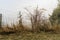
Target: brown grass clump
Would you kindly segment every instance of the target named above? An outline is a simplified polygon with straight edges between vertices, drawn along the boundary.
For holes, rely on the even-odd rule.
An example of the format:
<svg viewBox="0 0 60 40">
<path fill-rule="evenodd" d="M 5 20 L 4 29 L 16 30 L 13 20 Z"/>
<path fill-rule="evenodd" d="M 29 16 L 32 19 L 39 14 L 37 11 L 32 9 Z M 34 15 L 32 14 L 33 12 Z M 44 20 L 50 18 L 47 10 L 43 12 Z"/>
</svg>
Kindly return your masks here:
<svg viewBox="0 0 60 40">
<path fill-rule="evenodd" d="M 59 24 L 55 24 L 52 26 L 52 31 L 53 29 L 56 33 L 60 33 L 60 25 Z"/>
<path fill-rule="evenodd" d="M 11 27 L 8 25 L 4 25 L 6 26 L 2 27 L 2 31 L 5 32 L 13 32 L 22 31 L 23 28 L 18 26 L 18 25 L 13 24 Z"/>
</svg>

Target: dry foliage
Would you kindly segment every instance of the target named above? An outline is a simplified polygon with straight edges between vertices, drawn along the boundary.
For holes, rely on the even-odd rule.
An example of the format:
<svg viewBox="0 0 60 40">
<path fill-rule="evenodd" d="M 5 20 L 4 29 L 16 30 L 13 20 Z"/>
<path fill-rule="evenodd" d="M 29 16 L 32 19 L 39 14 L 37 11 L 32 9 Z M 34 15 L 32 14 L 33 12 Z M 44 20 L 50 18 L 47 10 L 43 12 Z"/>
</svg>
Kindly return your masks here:
<svg viewBox="0 0 60 40">
<path fill-rule="evenodd" d="M 40 23 L 42 19 L 41 18 L 42 13 L 46 10 L 44 9 L 42 9 L 38 10 L 38 6 L 35 10 L 34 8 L 34 13 L 32 14 L 26 7 L 25 10 L 29 13 L 28 16 L 30 19 L 32 26 L 31 24 L 32 28 L 32 31 L 35 32 L 40 32 L 41 23 Z M 29 15 L 30 15 L 30 16 L 29 17 Z"/>
</svg>

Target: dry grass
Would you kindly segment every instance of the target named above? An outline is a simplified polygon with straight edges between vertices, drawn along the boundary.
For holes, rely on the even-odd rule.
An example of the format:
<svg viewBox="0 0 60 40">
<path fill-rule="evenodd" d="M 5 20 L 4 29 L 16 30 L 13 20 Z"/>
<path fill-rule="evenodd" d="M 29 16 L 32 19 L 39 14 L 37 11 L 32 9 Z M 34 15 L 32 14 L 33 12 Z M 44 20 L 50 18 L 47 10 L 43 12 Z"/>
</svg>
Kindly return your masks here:
<svg viewBox="0 0 60 40">
<path fill-rule="evenodd" d="M 18 25 L 13 24 L 11 27 L 8 25 L 6 25 L 2 27 L 1 28 L 3 32 L 15 32 L 22 31 L 23 28 Z"/>
<path fill-rule="evenodd" d="M 9 25 L 7 25 L 5 27 L 2 27 L 2 29 L 0 29 L 0 40 L 60 40 L 60 34 L 57 34 L 53 32 L 45 32 L 44 31 L 42 32 L 41 30 L 40 33 L 37 32 L 35 33 L 24 30 L 24 28 L 21 27 L 19 27 L 19 25 L 15 25 L 14 23 L 13 26 L 11 27 Z M 59 32 L 60 31 L 60 25 L 54 25 L 51 30 L 54 30 L 55 32 Z M 50 30 L 46 28 L 46 30 Z M 46 26 L 47 26 L 47 25 Z M 1 31 L 2 30 L 2 31 Z"/>
<path fill-rule="evenodd" d="M 0 40 L 60 40 L 60 34 L 50 33 L 46 32 L 48 33 L 44 32 L 38 33 L 26 32 L 16 32 L 18 33 L 6 34 L 8 35 L 4 34 L 0 34 Z"/>
<path fill-rule="evenodd" d="M 55 25 L 52 26 L 52 30 L 53 30 L 58 33 L 60 33 L 60 25 L 55 24 Z"/>
<path fill-rule="evenodd" d="M 30 30 L 26 30 L 29 28 L 24 27 L 26 28 L 21 27 L 18 25 L 13 24 L 11 28 L 9 25 L 3 26 L 5 27 L 0 28 L 1 30 L 0 31 L 3 32 L 15 32 L 28 31 L 32 31 Z M 44 32 L 48 32 L 52 31 L 53 32 L 60 33 L 60 25 L 54 24 L 56 25 L 53 25 L 50 29 L 50 26 L 47 26 L 50 24 L 46 24 L 40 27 L 43 27 L 41 28 L 40 29 L 41 32 L 43 30 Z M 41 29 L 42 29 L 42 30 L 41 30 Z"/>
</svg>

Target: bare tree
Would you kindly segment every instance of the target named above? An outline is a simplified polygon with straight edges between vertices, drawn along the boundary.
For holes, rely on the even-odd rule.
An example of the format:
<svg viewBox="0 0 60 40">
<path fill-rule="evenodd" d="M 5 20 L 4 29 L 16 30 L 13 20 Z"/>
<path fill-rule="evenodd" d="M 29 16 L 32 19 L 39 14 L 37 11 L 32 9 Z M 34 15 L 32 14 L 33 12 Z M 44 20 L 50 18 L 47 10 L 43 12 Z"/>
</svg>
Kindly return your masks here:
<svg viewBox="0 0 60 40">
<path fill-rule="evenodd" d="M 22 15 L 20 10 L 19 15 L 19 26 L 20 28 L 19 29 L 23 30 L 22 18 Z"/>
<path fill-rule="evenodd" d="M 33 14 L 27 8 L 25 8 L 26 11 L 29 12 L 29 15 L 28 16 L 30 17 L 30 20 L 32 25 L 32 30 L 34 32 L 40 31 L 40 26 L 41 26 L 41 23 L 40 22 L 41 22 L 41 15 L 42 15 L 42 13 L 44 12 L 45 9 L 40 9 L 40 10 L 38 10 L 38 7 L 36 9 L 34 9 L 34 13 Z M 34 15 L 33 15 L 34 14 Z M 30 16 L 29 15 L 30 15 Z"/>
</svg>

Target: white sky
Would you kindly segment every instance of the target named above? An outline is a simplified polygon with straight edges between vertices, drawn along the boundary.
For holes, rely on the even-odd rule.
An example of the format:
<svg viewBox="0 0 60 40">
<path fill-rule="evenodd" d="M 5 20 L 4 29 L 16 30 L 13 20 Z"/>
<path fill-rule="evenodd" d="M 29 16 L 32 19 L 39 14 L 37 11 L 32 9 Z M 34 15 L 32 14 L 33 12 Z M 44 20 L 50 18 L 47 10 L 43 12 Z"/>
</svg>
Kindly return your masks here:
<svg viewBox="0 0 60 40">
<path fill-rule="evenodd" d="M 25 7 L 30 7 L 28 8 L 33 7 L 33 8 L 36 7 L 37 5 L 41 8 L 43 8 L 47 9 L 47 13 L 44 15 L 49 16 L 47 14 L 52 12 L 52 10 L 56 7 L 58 2 L 56 1 L 58 0 L 0 0 L 0 13 L 4 14 L 3 15 L 3 21 L 4 23 L 8 22 L 6 23 L 16 22 L 17 18 L 18 12 L 24 8 Z"/>
</svg>

